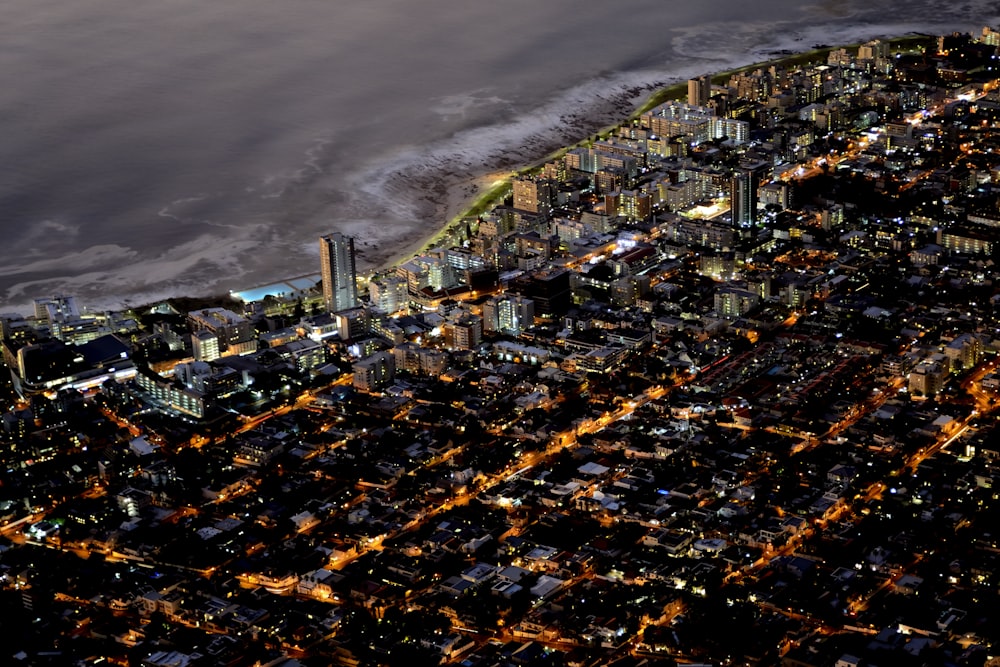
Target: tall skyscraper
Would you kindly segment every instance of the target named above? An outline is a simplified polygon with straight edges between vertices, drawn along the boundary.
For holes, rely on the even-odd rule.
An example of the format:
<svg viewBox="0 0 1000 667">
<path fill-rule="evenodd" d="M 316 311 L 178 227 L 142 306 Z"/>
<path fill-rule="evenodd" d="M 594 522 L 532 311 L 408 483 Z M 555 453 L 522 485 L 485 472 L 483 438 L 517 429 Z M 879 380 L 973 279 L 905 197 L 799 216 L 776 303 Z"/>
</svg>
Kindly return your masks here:
<svg viewBox="0 0 1000 667">
<path fill-rule="evenodd" d="M 733 174 L 731 181 L 731 215 L 734 226 L 739 227 L 751 227 L 755 221 L 757 199 L 755 183 L 751 172 L 740 171 Z"/>
<path fill-rule="evenodd" d="M 758 163 L 744 166 L 734 173 L 731 180 L 731 217 L 734 226 L 740 228 L 754 228 L 758 220 L 758 191 L 766 165 Z"/>
<path fill-rule="evenodd" d="M 354 238 L 334 233 L 320 238 L 321 272 L 325 306 L 328 312 L 336 312 L 353 308 L 359 305 L 357 294 Z"/>
</svg>

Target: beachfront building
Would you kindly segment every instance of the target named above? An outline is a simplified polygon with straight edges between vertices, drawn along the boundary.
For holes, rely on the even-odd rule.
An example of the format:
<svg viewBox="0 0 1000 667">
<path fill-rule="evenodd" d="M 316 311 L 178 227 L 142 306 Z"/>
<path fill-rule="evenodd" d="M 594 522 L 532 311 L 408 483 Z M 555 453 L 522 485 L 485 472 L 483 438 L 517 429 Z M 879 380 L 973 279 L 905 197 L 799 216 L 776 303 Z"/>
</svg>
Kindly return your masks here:
<svg viewBox="0 0 1000 667">
<path fill-rule="evenodd" d="M 60 321 L 79 320 L 81 315 L 74 296 L 57 295 L 52 297 L 34 299 L 34 309 L 35 319 L 41 323 L 49 323 Z"/>
<path fill-rule="evenodd" d="M 694 106 L 699 106 L 703 107 L 707 106 L 711 97 L 711 76 L 705 75 L 688 80 L 688 104 Z"/>
<path fill-rule="evenodd" d="M 324 304 L 328 312 L 336 312 L 353 308 L 359 305 L 357 293 L 354 239 L 339 233 L 334 233 L 320 238 L 321 269 Z"/>
<path fill-rule="evenodd" d="M 710 138 L 710 126 L 711 120 L 714 115 L 711 110 L 705 107 L 686 104 L 679 102 L 673 101 L 662 105 L 642 114 L 639 119 L 640 126 L 648 129 L 656 135 L 663 137 L 682 137 L 694 145 L 704 142 Z"/>
<path fill-rule="evenodd" d="M 554 183 L 546 179 L 537 179 L 529 177 L 514 179 L 513 184 L 513 207 L 520 211 L 525 211 L 547 217 L 551 211 L 555 195 Z"/>
</svg>

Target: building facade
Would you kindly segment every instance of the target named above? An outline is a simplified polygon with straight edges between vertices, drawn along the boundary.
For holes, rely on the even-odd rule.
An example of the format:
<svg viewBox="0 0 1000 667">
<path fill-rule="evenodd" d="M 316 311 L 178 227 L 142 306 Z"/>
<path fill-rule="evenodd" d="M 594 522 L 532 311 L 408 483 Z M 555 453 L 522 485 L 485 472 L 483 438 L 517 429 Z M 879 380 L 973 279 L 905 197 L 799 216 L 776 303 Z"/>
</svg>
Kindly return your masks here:
<svg viewBox="0 0 1000 667">
<path fill-rule="evenodd" d="M 320 238 L 321 269 L 324 303 L 328 312 L 336 312 L 356 307 L 358 303 L 354 243 L 354 238 L 334 233 Z"/>
</svg>

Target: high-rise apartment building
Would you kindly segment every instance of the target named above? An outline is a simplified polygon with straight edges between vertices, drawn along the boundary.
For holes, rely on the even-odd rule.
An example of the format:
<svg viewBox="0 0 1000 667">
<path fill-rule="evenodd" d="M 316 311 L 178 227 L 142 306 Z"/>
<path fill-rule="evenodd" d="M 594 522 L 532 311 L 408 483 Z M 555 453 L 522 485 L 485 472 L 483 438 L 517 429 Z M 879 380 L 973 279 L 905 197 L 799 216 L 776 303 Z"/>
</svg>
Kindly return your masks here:
<svg viewBox="0 0 1000 667">
<path fill-rule="evenodd" d="M 219 308 L 209 308 L 190 312 L 187 316 L 188 323 L 192 331 L 192 343 L 197 360 L 207 361 L 226 355 L 240 355 L 254 351 L 257 347 L 256 337 L 253 325 L 249 320 L 227 309 Z"/>
<path fill-rule="evenodd" d="M 204 362 L 216 360 L 222 356 L 219 338 L 215 333 L 206 329 L 193 332 L 191 336 L 192 350 L 192 355 L 195 360 L 200 362 Z"/>
<path fill-rule="evenodd" d="M 324 301 L 327 312 L 336 312 L 353 308 L 359 305 L 357 294 L 354 238 L 334 233 L 320 238 L 321 271 Z"/>
<path fill-rule="evenodd" d="M 513 207 L 518 210 L 534 213 L 546 216 L 551 212 L 555 193 L 553 183 L 547 180 L 537 180 L 527 177 L 513 180 Z"/>
<path fill-rule="evenodd" d="M 452 320 L 445 323 L 443 329 L 445 346 L 453 350 L 472 350 L 479 346 L 482 341 L 483 327 L 482 317 L 470 314 L 463 314 Z"/>
<path fill-rule="evenodd" d="M 979 41 L 984 44 L 995 47 L 1000 46 L 1000 32 L 988 26 L 982 28 L 982 32 Z"/>
<path fill-rule="evenodd" d="M 880 58 L 888 58 L 891 54 L 891 45 L 887 42 L 877 39 L 859 45 L 857 58 L 860 60 L 874 60 Z"/>
<path fill-rule="evenodd" d="M 760 296 L 748 290 L 732 287 L 725 287 L 717 290 L 714 295 L 714 305 L 717 315 L 729 319 L 734 319 L 754 309 L 761 301 Z"/>
<path fill-rule="evenodd" d="M 707 106 L 711 97 L 711 77 L 706 75 L 688 80 L 688 104 L 690 105 L 703 107 Z"/>
<path fill-rule="evenodd" d="M 365 392 L 376 392 L 390 385 L 395 377 L 395 358 L 390 352 L 380 351 L 353 364 L 352 367 L 354 388 Z"/>
<path fill-rule="evenodd" d="M 406 278 L 393 274 L 373 278 L 369 283 L 369 289 L 370 301 L 375 308 L 387 314 L 392 314 L 406 307 L 408 296 L 408 286 Z"/>
<path fill-rule="evenodd" d="M 944 354 L 951 362 L 951 367 L 957 371 L 971 369 L 981 361 L 983 356 L 983 346 L 982 341 L 976 334 L 964 333 L 955 338 L 944 347 Z"/>
<path fill-rule="evenodd" d="M 745 228 L 754 227 L 758 221 L 757 212 L 759 196 L 758 191 L 760 186 L 765 165 L 761 164 L 755 164 L 741 168 L 733 174 L 731 181 L 730 195 L 731 199 L 731 218 L 734 226 Z"/>
<path fill-rule="evenodd" d="M 80 313 L 74 296 L 57 295 L 49 298 L 34 299 L 35 318 L 41 322 L 66 322 L 80 319 Z"/>
<path fill-rule="evenodd" d="M 483 327 L 485 331 L 501 333 L 513 336 L 518 336 L 526 329 L 533 325 L 535 309 L 533 300 L 520 296 L 519 295 L 505 295 L 493 297 L 483 303 L 482 309 L 483 315 Z"/>
<path fill-rule="evenodd" d="M 756 215 L 757 197 L 756 186 L 751 172 L 739 171 L 733 175 L 731 183 L 731 215 L 734 226 L 739 227 L 745 227 L 752 226 L 755 221 Z"/>
</svg>

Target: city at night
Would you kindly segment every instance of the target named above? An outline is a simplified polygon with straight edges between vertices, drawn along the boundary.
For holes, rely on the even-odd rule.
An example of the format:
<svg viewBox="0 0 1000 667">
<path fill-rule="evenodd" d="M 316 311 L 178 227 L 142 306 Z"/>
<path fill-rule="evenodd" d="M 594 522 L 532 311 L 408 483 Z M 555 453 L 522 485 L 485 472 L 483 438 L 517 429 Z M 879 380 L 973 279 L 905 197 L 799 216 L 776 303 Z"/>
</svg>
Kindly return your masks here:
<svg viewBox="0 0 1000 667">
<path fill-rule="evenodd" d="M 166 667 L 463 666 L 985 667 L 1000 660 L 1000 427 L 1000 251 L 1000 30 L 981 25 L 970 31 L 904 32 L 848 43 L 787 44 L 731 68 L 696 62 L 669 81 L 634 81 L 592 116 L 582 103 L 572 127 L 507 157 L 440 157 L 438 182 L 411 165 L 374 184 L 389 189 L 380 215 L 355 213 L 292 231 L 276 207 L 316 212 L 365 205 L 336 192 L 326 159 L 270 192 L 214 183 L 189 201 L 169 191 L 141 251 L 123 232 L 91 236 L 44 206 L 0 178 L 0 197 L 13 217 L 29 209 L 46 223 L 17 222 L 0 267 L 3 370 L 0 386 L 0 665 Z M 114 222 L 93 196 L 93 217 Z"/>
</svg>

